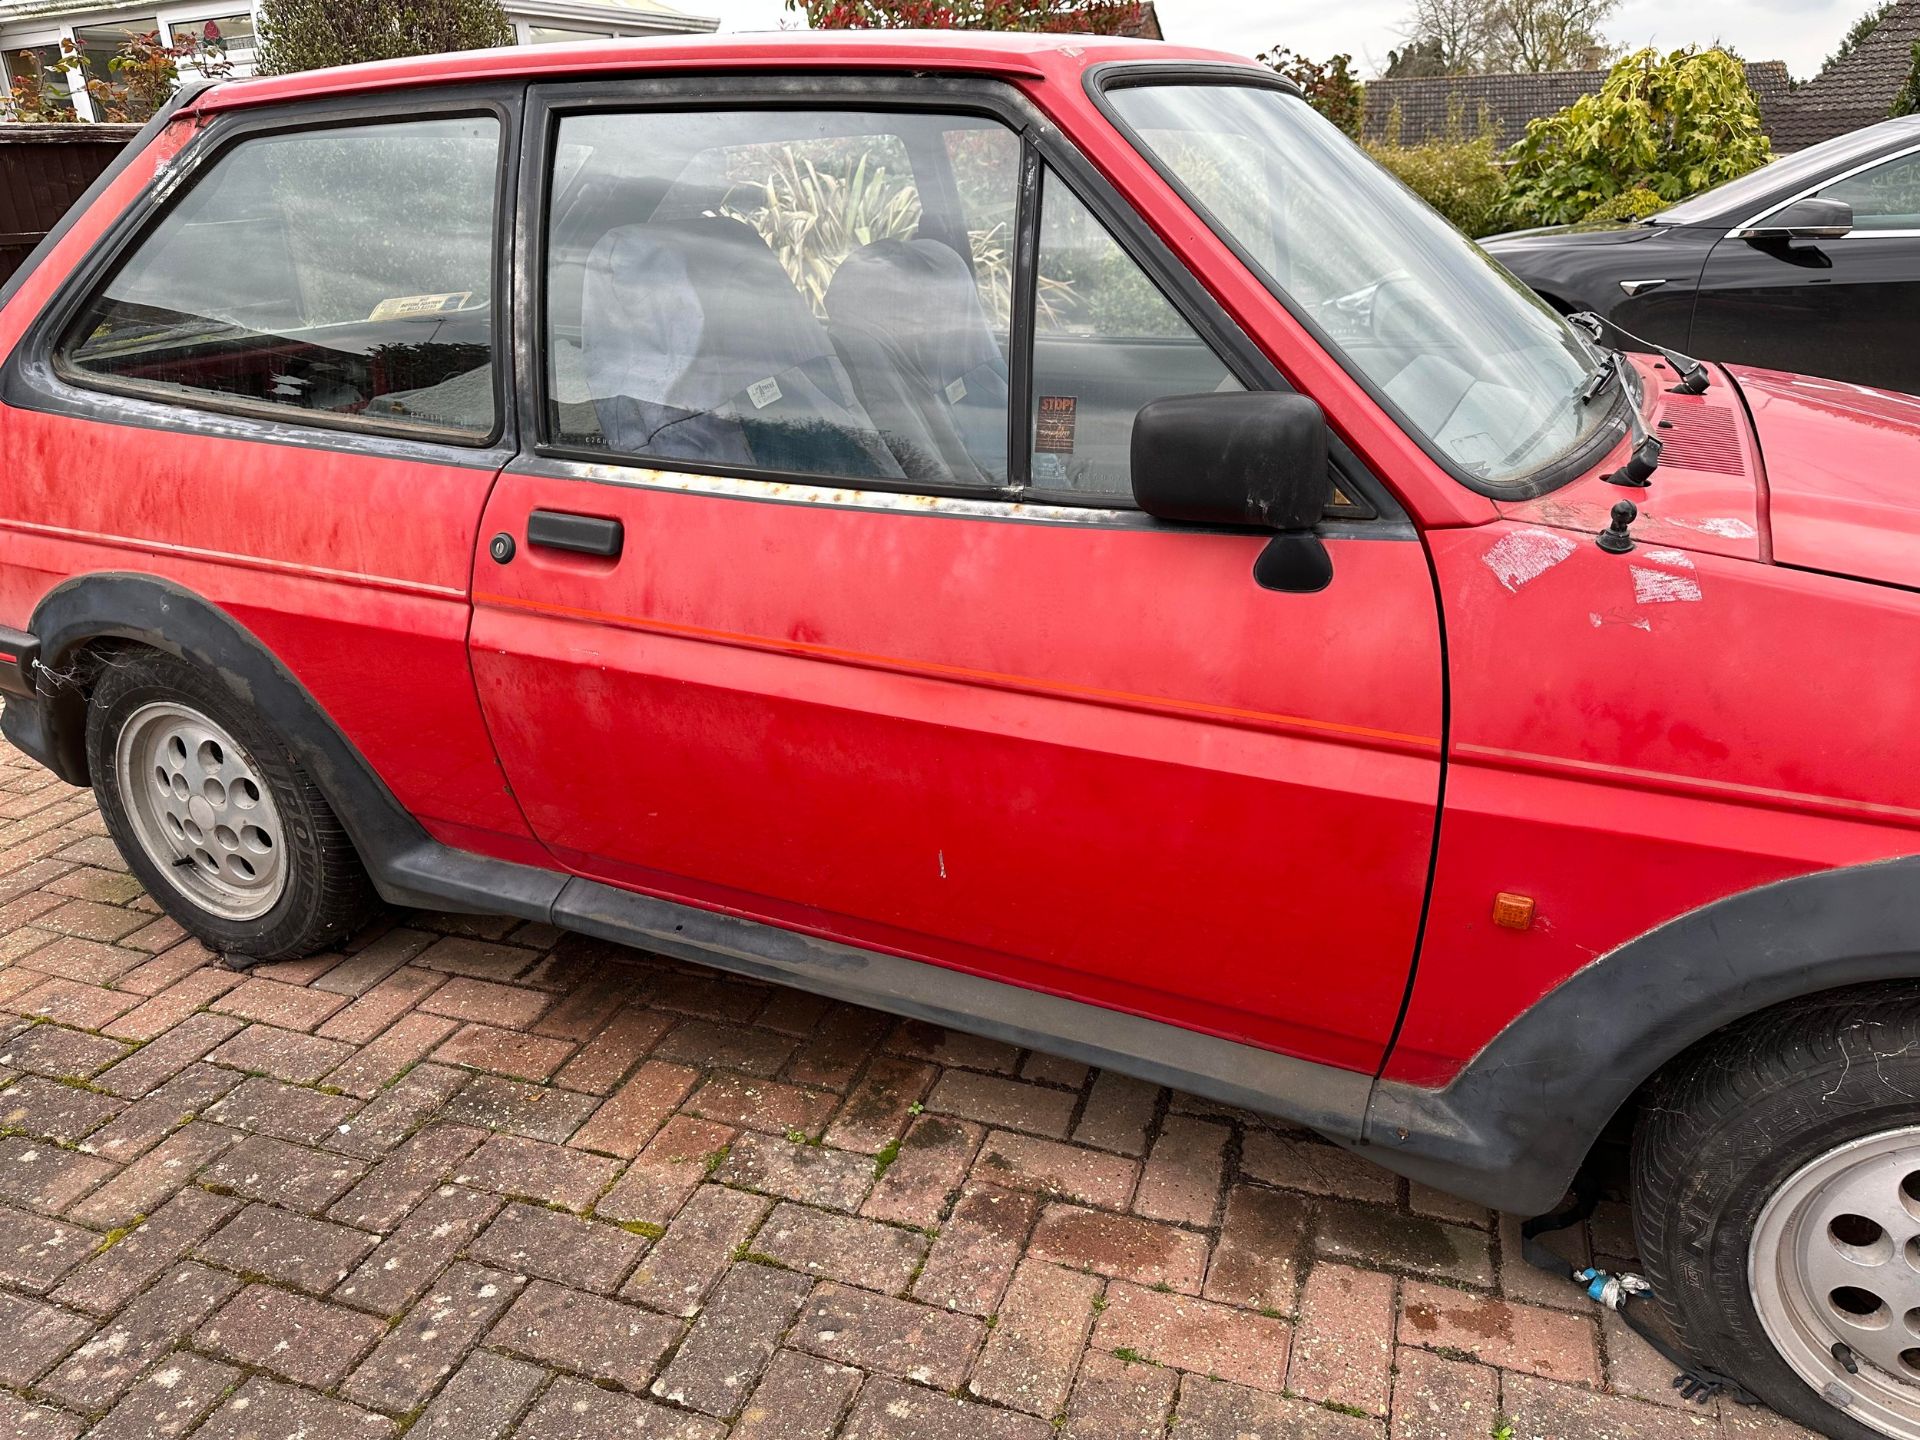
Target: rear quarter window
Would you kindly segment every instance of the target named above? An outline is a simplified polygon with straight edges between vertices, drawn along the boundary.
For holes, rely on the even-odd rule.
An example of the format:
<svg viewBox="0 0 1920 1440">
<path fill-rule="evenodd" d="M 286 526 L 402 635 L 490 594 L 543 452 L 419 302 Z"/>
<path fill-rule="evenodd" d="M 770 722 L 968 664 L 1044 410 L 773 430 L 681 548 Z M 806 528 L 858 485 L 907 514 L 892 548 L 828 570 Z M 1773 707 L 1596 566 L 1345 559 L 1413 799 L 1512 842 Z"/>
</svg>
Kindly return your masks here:
<svg viewBox="0 0 1920 1440">
<path fill-rule="evenodd" d="M 299 415 L 319 423 L 431 431 L 459 440 L 483 440 L 495 427 L 493 255 L 500 127 L 493 117 L 479 116 L 345 126 L 244 138 L 223 152 L 135 246 L 85 306 L 61 342 L 56 358 L 66 378 L 202 403 Z"/>
</svg>

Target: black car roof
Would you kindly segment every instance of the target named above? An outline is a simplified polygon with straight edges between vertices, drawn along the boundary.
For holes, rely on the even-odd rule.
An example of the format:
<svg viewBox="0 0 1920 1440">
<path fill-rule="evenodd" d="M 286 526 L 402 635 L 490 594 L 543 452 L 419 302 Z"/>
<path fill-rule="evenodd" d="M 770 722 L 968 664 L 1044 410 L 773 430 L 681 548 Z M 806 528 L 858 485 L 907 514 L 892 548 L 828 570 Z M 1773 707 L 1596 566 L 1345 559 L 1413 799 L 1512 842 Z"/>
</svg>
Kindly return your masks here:
<svg viewBox="0 0 1920 1440">
<path fill-rule="evenodd" d="M 1776 160 L 1764 167 L 1684 201 L 1652 218 L 1654 224 L 1724 227 L 1740 225 L 1779 202 L 1882 155 L 1894 153 L 1920 143 L 1920 114 L 1885 120 Z"/>
</svg>

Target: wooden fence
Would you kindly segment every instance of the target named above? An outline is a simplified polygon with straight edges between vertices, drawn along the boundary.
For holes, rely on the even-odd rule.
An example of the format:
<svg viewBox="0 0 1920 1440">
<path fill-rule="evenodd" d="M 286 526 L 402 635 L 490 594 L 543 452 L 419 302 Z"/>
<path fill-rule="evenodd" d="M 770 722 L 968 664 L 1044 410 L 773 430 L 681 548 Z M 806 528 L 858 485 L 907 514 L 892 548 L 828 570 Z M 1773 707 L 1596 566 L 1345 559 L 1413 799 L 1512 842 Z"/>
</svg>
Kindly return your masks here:
<svg viewBox="0 0 1920 1440">
<path fill-rule="evenodd" d="M 111 162 L 139 128 L 131 125 L 85 124 L 0 124 L 0 284 L 22 264 L 32 249 Z"/>
</svg>

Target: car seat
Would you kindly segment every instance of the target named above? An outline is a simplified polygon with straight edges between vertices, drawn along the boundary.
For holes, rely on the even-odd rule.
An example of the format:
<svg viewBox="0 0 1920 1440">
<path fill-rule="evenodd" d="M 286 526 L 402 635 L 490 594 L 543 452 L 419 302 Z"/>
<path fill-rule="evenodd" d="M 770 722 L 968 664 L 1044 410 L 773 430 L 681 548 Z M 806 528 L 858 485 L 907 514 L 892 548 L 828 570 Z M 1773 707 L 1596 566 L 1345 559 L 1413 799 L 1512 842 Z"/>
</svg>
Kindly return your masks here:
<svg viewBox="0 0 1920 1440">
<path fill-rule="evenodd" d="M 588 259 L 583 289 L 582 360 L 591 401 L 610 449 L 649 458 L 859 478 L 905 478 L 853 391 L 831 341 L 762 239 L 751 227 L 730 217 L 704 215 L 688 219 L 619 226 L 600 237 Z"/>
<path fill-rule="evenodd" d="M 885 239 L 862 247 L 841 263 L 825 294 L 829 332 L 850 373 L 855 391 L 908 477 L 968 485 L 1005 485 L 1008 477 L 1008 369 L 987 321 L 970 266 L 951 246 L 936 240 Z"/>
</svg>

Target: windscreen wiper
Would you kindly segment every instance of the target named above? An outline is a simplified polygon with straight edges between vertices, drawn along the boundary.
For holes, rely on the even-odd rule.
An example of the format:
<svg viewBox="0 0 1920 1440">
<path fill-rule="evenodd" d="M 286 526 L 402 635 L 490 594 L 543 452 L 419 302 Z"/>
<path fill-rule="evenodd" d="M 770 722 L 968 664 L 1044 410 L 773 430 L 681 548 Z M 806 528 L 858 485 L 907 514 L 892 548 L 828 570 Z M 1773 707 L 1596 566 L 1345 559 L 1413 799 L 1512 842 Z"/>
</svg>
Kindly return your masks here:
<svg viewBox="0 0 1920 1440">
<path fill-rule="evenodd" d="M 1596 345 L 1602 343 L 1602 335 L 1609 330 L 1626 341 L 1660 354 L 1673 369 L 1678 377 L 1677 390 L 1682 393 L 1697 395 L 1706 391 L 1710 384 L 1710 376 L 1704 365 L 1697 359 L 1647 340 L 1626 330 L 1615 322 L 1592 311 L 1582 311 L 1569 316 L 1569 320 L 1591 336 Z"/>
<path fill-rule="evenodd" d="M 1616 380 L 1619 360 L 1618 352 L 1609 350 L 1589 374 L 1580 393 L 1582 406 L 1589 405 Z"/>
<path fill-rule="evenodd" d="M 1610 483 L 1626 487 L 1646 488 L 1660 460 L 1664 443 L 1647 429 L 1618 351 L 1602 346 L 1604 354 L 1588 376 L 1580 392 L 1581 406 L 1589 404 L 1616 383 L 1626 401 L 1633 443 L 1627 463 L 1619 470 L 1603 477 Z M 1599 323 L 1599 317 L 1587 313 L 1570 317 L 1583 333 L 1590 334 L 1594 344 L 1600 344 L 1598 331 L 1584 322 L 1589 319 Z"/>
</svg>

